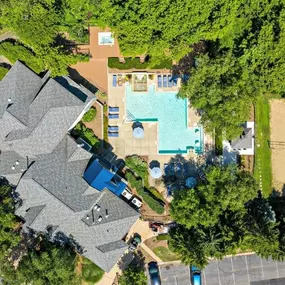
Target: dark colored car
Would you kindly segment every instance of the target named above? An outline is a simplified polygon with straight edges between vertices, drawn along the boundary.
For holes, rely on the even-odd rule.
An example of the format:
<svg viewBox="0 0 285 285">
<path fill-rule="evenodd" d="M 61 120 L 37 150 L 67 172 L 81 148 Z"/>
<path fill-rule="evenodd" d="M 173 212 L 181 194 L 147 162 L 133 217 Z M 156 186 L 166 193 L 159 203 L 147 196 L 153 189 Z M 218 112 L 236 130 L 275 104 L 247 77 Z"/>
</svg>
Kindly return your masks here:
<svg viewBox="0 0 285 285">
<path fill-rule="evenodd" d="M 201 274 L 201 270 L 195 266 L 191 266 L 190 270 L 191 274 L 191 281 L 192 285 L 202 285 Z"/>
<path fill-rule="evenodd" d="M 151 262 L 148 264 L 148 268 L 151 284 L 152 285 L 161 285 L 161 282 L 159 270 L 157 263 L 158 262 Z"/>
<path fill-rule="evenodd" d="M 129 249 L 132 253 L 133 252 L 137 249 L 138 245 L 142 242 L 140 235 L 137 234 L 136 233 L 130 241 L 129 244 Z"/>
</svg>

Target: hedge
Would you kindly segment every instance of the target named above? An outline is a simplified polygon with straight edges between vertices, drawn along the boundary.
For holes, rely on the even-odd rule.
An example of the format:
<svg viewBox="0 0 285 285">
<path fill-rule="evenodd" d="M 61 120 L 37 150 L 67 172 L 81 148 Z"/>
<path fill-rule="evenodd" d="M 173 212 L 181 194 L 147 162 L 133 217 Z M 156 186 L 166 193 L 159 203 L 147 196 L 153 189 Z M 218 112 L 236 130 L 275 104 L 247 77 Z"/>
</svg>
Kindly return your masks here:
<svg viewBox="0 0 285 285">
<path fill-rule="evenodd" d="M 137 179 L 130 171 L 126 173 L 126 177 L 132 188 L 135 188 L 146 204 L 154 211 L 159 214 L 163 214 L 164 212 L 164 206 L 162 205 L 162 201 L 157 200 L 151 193 L 148 189 L 144 188 L 143 183 L 141 179 Z"/>
<path fill-rule="evenodd" d="M 108 67 L 111 68 L 115 68 L 123 70 L 135 68 L 133 69 L 171 69 L 172 67 L 172 61 L 171 59 L 167 59 L 161 60 L 159 64 L 152 64 L 151 59 L 148 60 L 142 63 L 140 62 L 140 58 L 125 58 L 125 63 L 120 62 L 118 57 L 112 57 L 108 58 Z"/>
<path fill-rule="evenodd" d="M 148 169 L 148 164 L 142 158 L 137 155 L 134 155 L 126 157 L 125 162 L 126 162 L 126 166 L 131 169 L 134 173 L 142 178 L 146 187 L 148 187 L 148 174 L 149 176 Z"/>
</svg>

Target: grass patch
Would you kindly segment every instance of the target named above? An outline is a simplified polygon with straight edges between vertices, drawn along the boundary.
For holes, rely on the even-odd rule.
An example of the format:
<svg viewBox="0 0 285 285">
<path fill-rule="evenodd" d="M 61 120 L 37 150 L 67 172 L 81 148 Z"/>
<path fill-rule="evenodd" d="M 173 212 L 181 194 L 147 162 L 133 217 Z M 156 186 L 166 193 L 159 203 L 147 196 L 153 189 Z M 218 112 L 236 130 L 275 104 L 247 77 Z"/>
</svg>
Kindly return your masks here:
<svg viewBox="0 0 285 285">
<path fill-rule="evenodd" d="M 170 239 L 170 235 L 168 234 L 161 234 L 157 236 L 156 239 L 158 241 L 165 240 L 169 241 Z"/>
<path fill-rule="evenodd" d="M 95 264 L 88 259 L 87 258 L 83 258 L 82 272 L 82 276 L 83 280 L 89 283 L 93 284 L 98 282 L 103 277 L 104 273 L 104 271 Z"/>
<path fill-rule="evenodd" d="M 167 248 L 162 246 L 160 246 L 153 249 L 153 250 L 156 255 L 161 258 L 161 260 L 165 262 L 170 261 L 180 260 L 179 256 L 174 253 Z"/>
<path fill-rule="evenodd" d="M 108 59 L 108 67 L 113 68 L 115 68 L 123 70 L 135 68 L 136 69 L 171 69 L 172 67 L 172 60 L 170 59 L 166 59 L 160 60 L 159 64 L 155 63 L 152 63 L 156 61 L 150 59 L 146 59 L 145 62 L 141 63 L 139 58 L 125 58 L 125 63 L 121 63 L 117 57 L 111 57 L 109 58 Z"/>
<path fill-rule="evenodd" d="M 268 197 L 272 191 L 272 178 L 271 155 L 271 151 L 269 143 L 270 141 L 270 108 L 269 99 L 265 96 L 260 96 L 257 100 L 255 106 L 255 129 L 256 135 L 255 156 L 255 160 L 254 175 L 259 185 L 260 179 L 260 175 L 262 176 L 261 180 L 262 184 L 262 191 L 264 196 Z"/>
<path fill-rule="evenodd" d="M 0 80 L 2 80 L 6 74 L 7 74 L 9 70 L 7 68 L 0 66 Z"/>
</svg>

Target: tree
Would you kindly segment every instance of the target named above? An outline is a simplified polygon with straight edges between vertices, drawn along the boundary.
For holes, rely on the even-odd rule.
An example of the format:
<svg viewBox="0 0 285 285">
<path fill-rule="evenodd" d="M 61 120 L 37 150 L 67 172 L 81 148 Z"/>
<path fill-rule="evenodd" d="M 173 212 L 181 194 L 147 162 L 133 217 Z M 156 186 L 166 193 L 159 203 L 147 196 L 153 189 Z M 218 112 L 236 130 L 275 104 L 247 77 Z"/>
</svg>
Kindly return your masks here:
<svg viewBox="0 0 285 285">
<path fill-rule="evenodd" d="M 143 268 L 138 266 L 133 266 L 131 265 L 124 271 L 122 276 L 120 276 L 119 280 L 119 284 L 122 285 L 130 285 L 128 284 L 137 285 L 147 285 L 147 278 L 146 276 Z"/>
<path fill-rule="evenodd" d="M 245 203 L 254 198 L 257 194 L 257 187 L 254 179 L 249 173 L 239 169 L 234 166 L 228 166 L 222 167 L 217 166 L 213 167 L 208 167 L 205 172 L 206 182 L 198 184 L 196 188 L 191 190 L 187 189 L 176 191 L 174 194 L 174 199 L 171 204 L 170 214 L 175 221 L 189 229 L 200 225 L 207 227 L 216 225 L 221 217 L 226 211 L 231 212 L 245 212 Z"/>
<path fill-rule="evenodd" d="M 12 249 L 19 243 L 20 239 L 20 235 L 18 231 L 17 232 L 17 227 L 20 223 L 14 214 L 14 202 L 12 196 L 12 188 L 6 182 L 5 184 L 2 179 L 0 187 L 0 263 L 4 262 L 8 257 L 11 253 Z"/>
<path fill-rule="evenodd" d="M 19 285 L 23 284 L 52 285 L 62 284 L 71 285 L 81 284 L 74 270 L 75 266 L 76 254 L 69 249 L 61 247 L 57 247 L 45 241 L 40 244 L 40 250 L 32 249 L 28 251 L 27 255 L 23 256 L 16 270 L 13 266 L 7 266 L 2 273 L 4 278 L 4 284 L 12 284 Z"/>
<path fill-rule="evenodd" d="M 235 138 L 241 134 L 241 122 L 246 121 L 249 115 L 251 104 L 254 100 L 257 92 L 252 81 L 256 76 L 247 74 L 237 60 L 229 53 L 218 58 L 210 59 L 209 56 L 199 57 L 199 64 L 197 69 L 192 69 L 191 76 L 187 84 L 183 85 L 178 95 L 183 98 L 189 98 L 192 105 L 196 108 L 202 110 L 202 116 L 201 121 L 207 131 L 211 132 L 216 131 L 225 133 L 227 138 L 231 139 Z"/>
</svg>

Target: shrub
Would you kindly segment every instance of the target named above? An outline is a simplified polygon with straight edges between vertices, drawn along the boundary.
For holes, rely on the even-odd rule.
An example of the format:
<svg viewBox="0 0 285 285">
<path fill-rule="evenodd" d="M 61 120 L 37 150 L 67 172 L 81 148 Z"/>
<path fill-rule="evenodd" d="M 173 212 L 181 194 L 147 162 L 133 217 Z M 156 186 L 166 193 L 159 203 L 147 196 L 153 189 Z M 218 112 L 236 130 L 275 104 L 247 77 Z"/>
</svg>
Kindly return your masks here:
<svg viewBox="0 0 285 285">
<path fill-rule="evenodd" d="M 85 125 L 80 122 L 74 127 L 74 128 L 72 132 L 73 135 L 77 137 L 81 137 L 84 140 L 89 144 L 91 145 L 93 149 L 95 149 L 99 147 L 100 143 L 99 139 L 97 138 L 92 130 L 92 129 L 87 128 Z"/>
<path fill-rule="evenodd" d="M 147 163 L 138 156 L 137 155 L 133 155 L 133 156 L 126 157 L 125 161 L 128 168 L 130 168 L 136 175 L 140 176 L 143 180 L 145 184 L 145 186 L 148 186 L 148 167 Z"/>
<path fill-rule="evenodd" d="M 9 70 L 7 68 L 0 66 L 0 80 L 2 80 Z"/>
<path fill-rule="evenodd" d="M 38 73 L 44 70 L 44 65 L 41 59 L 36 57 L 32 51 L 26 47 L 17 43 L 6 42 L 2 42 L 1 44 L 0 42 L 0 55 L 2 55 L 8 59 L 11 63 L 15 63 L 18 59 L 24 62 L 33 70 L 37 73 Z"/>
<path fill-rule="evenodd" d="M 89 122 L 93 120 L 96 116 L 97 112 L 96 108 L 92 107 L 84 114 L 84 115 L 82 119 L 84 123 L 85 122 Z"/>
<path fill-rule="evenodd" d="M 84 257 L 83 261 L 82 272 L 82 276 L 84 280 L 84 281 L 89 282 L 96 283 L 103 277 L 104 271 L 95 264 L 88 259 Z"/>
<path fill-rule="evenodd" d="M 151 59 L 148 60 L 142 63 L 140 62 L 140 58 L 125 58 L 125 63 L 121 63 L 117 57 L 112 57 L 108 58 L 108 66 L 111 68 L 115 68 L 123 70 L 128 69 L 133 69 L 131 68 L 138 69 L 171 69 L 172 67 L 172 61 L 171 59 L 167 59 L 161 60 L 159 64 L 152 64 L 152 63 Z"/>
</svg>

